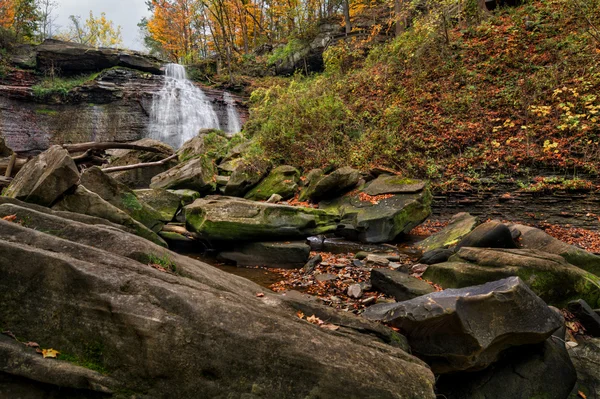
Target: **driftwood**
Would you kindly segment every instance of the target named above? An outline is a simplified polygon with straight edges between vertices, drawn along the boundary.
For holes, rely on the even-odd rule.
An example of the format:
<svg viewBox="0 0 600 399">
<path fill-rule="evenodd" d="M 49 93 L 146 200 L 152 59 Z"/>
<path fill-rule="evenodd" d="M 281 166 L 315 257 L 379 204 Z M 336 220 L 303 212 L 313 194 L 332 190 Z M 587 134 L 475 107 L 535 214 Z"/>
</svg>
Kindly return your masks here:
<svg viewBox="0 0 600 399">
<path fill-rule="evenodd" d="M 7 157 L 9 158 L 0 158 L 0 176 L 6 176 L 8 168 L 10 165 L 12 157 Z M 19 171 L 28 160 L 27 158 L 19 158 L 17 157 L 14 162 L 11 172 L 11 174 L 13 174 Z"/>
<path fill-rule="evenodd" d="M 13 169 L 15 165 L 17 157 L 17 154 L 13 152 L 12 156 L 10 158 L 7 168 L 6 167 L 5 177 L 10 178 L 12 174 Z"/>
<path fill-rule="evenodd" d="M 114 167 L 103 168 L 102 171 L 106 173 L 111 173 L 130 170 L 147 167 L 158 166 L 163 165 L 172 160 L 177 158 L 179 154 L 173 154 L 173 155 L 160 161 L 144 163 L 140 163 L 131 165 L 118 166 Z"/>
<path fill-rule="evenodd" d="M 162 150 L 154 147 L 142 146 L 134 144 L 128 143 L 106 142 L 87 142 L 89 143 L 71 144 L 63 144 L 62 147 L 71 153 L 78 152 L 85 152 L 92 149 L 98 150 L 121 149 L 129 149 L 142 151 L 149 152 L 162 152 Z"/>
</svg>

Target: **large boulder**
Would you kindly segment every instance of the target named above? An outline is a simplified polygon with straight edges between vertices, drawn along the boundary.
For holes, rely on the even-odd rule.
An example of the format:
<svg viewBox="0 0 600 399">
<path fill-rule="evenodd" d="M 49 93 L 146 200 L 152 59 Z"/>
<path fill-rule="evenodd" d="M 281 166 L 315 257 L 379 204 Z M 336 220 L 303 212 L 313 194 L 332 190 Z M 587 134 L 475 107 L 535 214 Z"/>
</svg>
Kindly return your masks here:
<svg viewBox="0 0 600 399">
<path fill-rule="evenodd" d="M 456 248 L 469 247 L 492 248 L 516 248 L 511 231 L 505 224 L 497 221 L 489 221 L 478 226 L 460 240 L 456 246 Z"/>
<path fill-rule="evenodd" d="M 423 296 L 404 302 L 389 304 L 378 304 L 370 307 L 362 314 L 369 319 L 384 321 L 399 329 L 405 334 L 414 353 L 429 363 L 435 373 L 445 373 L 466 370 L 482 370 L 496 361 L 502 351 L 514 346 L 534 344 L 543 342 L 562 325 L 563 319 L 552 310 L 516 276 L 478 286 L 459 289 L 448 289 Z"/>
<path fill-rule="evenodd" d="M 481 371 L 442 375 L 436 383 L 436 390 L 439 396 L 449 399 L 491 399 L 524 398 L 566 399 L 576 383 L 577 374 L 564 343 L 564 326 L 541 344 L 521 346 L 507 350 L 498 362 Z"/>
<path fill-rule="evenodd" d="M 154 209 L 159 213 L 160 219 L 164 222 L 171 222 L 181 207 L 182 201 L 181 197 L 175 193 L 162 189 L 143 189 L 141 190 L 135 190 L 135 193 L 139 200 L 140 200 Z"/>
<path fill-rule="evenodd" d="M 425 252 L 437 249 L 445 248 L 456 245 L 461 239 L 472 231 L 478 225 L 478 218 L 470 215 L 469 213 L 458 213 L 451 218 L 448 225 L 438 232 L 433 234 L 416 245 Z"/>
<path fill-rule="evenodd" d="M 262 160 L 248 160 L 240 159 L 233 163 L 233 168 L 230 176 L 224 188 L 224 194 L 228 196 L 243 197 L 249 190 L 255 186 L 265 177 L 269 170 L 270 166 L 269 162 Z"/>
<path fill-rule="evenodd" d="M 577 372 L 577 386 L 575 390 L 575 394 L 570 398 L 582 398 L 576 393 L 580 391 L 590 399 L 595 399 L 600 398 L 600 338 L 593 338 L 580 341 L 579 345 L 569 348 L 569 354 Z"/>
<path fill-rule="evenodd" d="M 288 199 L 292 197 L 296 194 L 300 177 L 300 173 L 295 167 L 284 165 L 273 169 L 268 176 L 246 194 L 244 198 L 248 199 L 261 201 L 262 200 L 268 200 L 273 194 L 277 194 L 281 196 L 281 199 Z"/>
<path fill-rule="evenodd" d="M 434 398 L 432 373 L 422 361 L 372 335 L 359 332 L 379 331 L 379 326 L 347 322 L 336 331 L 321 328 L 298 318 L 291 299 L 264 292 L 263 288 L 242 278 L 225 273 L 201 262 L 179 255 L 125 232 L 101 226 L 90 226 L 62 218 L 63 229 L 71 232 L 63 238 L 0 219 L 0 302 L 0 318 L 2 325 L 27 342 L 37 342 L 45 349 L 52 348 L 60 352 L 58 359 L 44 359 L 31 348 L 6 338 L 0 341 L 0 394 L 8 375 L 11 392 L 23 392 L 43 385 L 45 392 L 57 392 L 57 397 L 88 398 L 110 397 L 185 398 L 199 397 L 272 398 Z M 87 243 L 102 229 L 104 238 L 113 235 L 112 240 L 96 240 L 94 247 Z M 170 272 L 158 270 L 167 265 Z"/>
<path fill-rule="evenodd" d="M 208 157 L 200 156 L 183 162 L 172 168 L 152 178 L 150 188 L 161 189 L 188 189 L 203 193 L 214 191 L 216 185 L 215 174 L 216 172 L 214 164 Z"/>
<path fill-rule="evenodd" d="M 154 139 L 147 138 L 131 143 L 137 145 L 155 148 L 158 152 L 153 152 L 128 149 L 121 149 L 112 151 L 110 162 L 110 167 L 133 165 L 143 163 L 147 163 L 160 161 L 174 154 L 173 149 L 166 144 Z M 133 189 L 137 189 L 148 188 L 153 177 L 168 170 L 178 164 L 177 160 L 172 160 L 162 165 L 158 165 L 130 170 L 111 173 L 111 176 L 118 181 Z"/>
<path fill-rule="evenodd" d="M 306 200 L 310 200 L 313 202 L 317 202 L 334 198 L 339 195 L 343 194 L 356 186 L 361 178 L 360 172 L 350 167 L 343 167 L 326 176 L 312 179 L 311 183 L 302 191 L 299 198 L 303 201 Z"/>
<path fill-rule="evenodd" d="M 403 301 L 415 298 L 419 296 L 430 294 L 435 291 L 431 285 L 424 281 L 411 276 L 405 273 L 398 271 L 383 268 L 381 269 L 373 269 L 371 273 L 371 283 L 374 289 L 393 297 L 398 301 Z"/>
<path fill-rule="evenodd" d="M 199 156 L 204 156 L 216 162 L 223 158 L 226 154 L 229 142 L 224 133 L 215 129 L 202 129 L 197 136 L 185 142 L 177 152 L 180 163 Z"/>
<path fill-rule="evenodd" d="M 151 56 L 132 51 L 116 49 L 91 47 L 86 45 L 52 39 L 47 39 L 41 45 L 37 46 L 37 67 L 41 70 L 54 70 L 66 75 L 79 75 L 92 72 L 97 72 L 117 66 L 121 66 L 155 74 L 163 74 L 162 68 L 163 62 L 156 58 Z"/>
<path fill-rule="evenodd" d="M 460 288 L 484 283 L 511 276 L 519 276 L 538 295 L 547 302 L 557 306 L 565 306 L 569 301 L 581 298 L 585 300 L 593 307 L 600 305 L 600 278 L 566 262 L 562 257 L 535 250 L 507 249 L 461 248 L 448 262 L 430 265 L 424 273 L 423 278 L 438 284 L 445 288 Z"/>
<path fill-rule="evenodd" d="M 80 183 L 87 189 L 97 194 L 103 199 L 128 214 L 134 219 L 150 229 L 156 232 L 160 231 L 163 225 L 162 216 L 159 212 L 139 199 L 135 192 L 123 184 L 117 181 L 107 174 L 103 173 L 101 169 L 97 167 L 92 167 L 84 171 L 81 176 Z"/>
<path fill-rule="evenodd" d="M 137 221 L 120 209 L 101 198 L 99 195 L 87 189 L 83 186 L 78 186 L 76 190 L 72 193 L 63 197 L 58 203 L 53 206 L 54 210 L 85 214 L 86 215 L 103 218 L 111 222 L 122 225 L 133 230 L 136 234 L 149 240 L 159 245 L 166 246 L 166 243 L 153 231 L 141 223 Z"/>
<path fill-rule="evenodd" d="M 310 246 L 304 241 L 297 241 L 293 242 L 255 242 L 236 245 L 232 250 L 222 252 L 218 255 L 223 259 L 235 262 L 237 266 L 260 266 L 274 268 L 285 268 L 289 269 L 296 268 L 301 268 L 306 264 L 309 259 L 310 253 Z"/>
<path fill-rule="evenodd" d="M 426 182 L 419 180 L 409 179 L 399 176 L 381 175 L 374 180 L 368 183 L 363 191 L 367 194 L 373 196 L 388 194 L 398 194 L 419 192 L 426 187 Z"/>
<path fill-rule="evenodd" d="M 407 233 L 426 219 L 431 213 L 431 206 L 432 196 L 427 188 L 420 192 L 408 194 L 396 194 L 382 199 L 372 200 L 363 196 L 361 192 L 351 195 L 344 196 L 329 202 L 321 202 L 318 207 L 341 215 L 341 223 L 345 227 L 337 232 L 338 234 L 350 239 L 368 243 L 380 243 L 392 241 L 402 233 Z"/>
<path fill-rule="evenodd" d="M 77 167 L 72 159 L 69 155 L 68 151 L 59 146 L 52 146 L 51 148 L 26 163 L 16 176 L 4 193 L 5 196 L 45 206 L 50 206 L 60 197 L 66 192 L 77 184 L 80 176 Z"/>
<path fill-rule="evenodd" d="M 198 233 L 205 239 L 220 241 L 243 240 L 277 240 L 283 238 L 304 238 L 310 236 L 332 232 L 337 229 L 338 216 L 322 210 L 264 203 L 231 197 L 211 196 L 197 200 L 192 204 L 185 207 L 186 222 L 188 230 Z"/>
<path fill-rule="evenodd" d="M 582 249 L 561 241 L 551 236 L 539 229 L 528 226 L 520 225 L 516 224 L 509 227 L 517 230 L 520 234 L 520 238 L 519 243 L 522 248 L 533 249 L 559 255 L 570 263 L 598 276 L 600 276 L 600 256 L 595 255 Z"/>
</svg>

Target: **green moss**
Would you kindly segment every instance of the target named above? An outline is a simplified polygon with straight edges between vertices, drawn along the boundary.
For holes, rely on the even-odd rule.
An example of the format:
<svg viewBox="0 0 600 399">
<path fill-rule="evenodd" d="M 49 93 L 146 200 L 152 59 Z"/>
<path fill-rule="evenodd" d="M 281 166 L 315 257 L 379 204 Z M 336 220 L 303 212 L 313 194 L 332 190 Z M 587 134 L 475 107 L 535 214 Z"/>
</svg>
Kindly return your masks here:
<svg viewBox="0 0 600 399">
<path fill-rule="evenodd" d="M 58 111 L 54 110 L 46 109 L 39 109 L 34 112 L 39 115 L 54 116 L 58 114 Z"/>
<path fill-rule="evenodd" d="M 104 365 L 104 355 L 103 357 L 104 346 L 102 343 L 96 342 L 97 343 L 87 344 L 84 348 L 82 355 L 80 356 L 62 352 L 58 355 L 59 360 L 67 361 L 76 365 L 82 367 L 104 374 L 108 374 L 108 371 Z"/>
<path fill-rule="evenodd" d="M 76 77 L 62 78 L 64 77 L 45 78 L 39 83 L 31 87 L 34 97 L 40 100 L 44 100 L 50 97 L 58 96 L 64 100 L 67 98 L 71 90 L 88 82 L 95 80 L 101 73 L 95 73 L 87 75 L 81 75 Z"/>
<path fill-rule="evenodd" d="M 135 194 L 128 192 L 124 192 L 121 196 L 121 200 L 123 204 L 128 210 L 133 211 L 140 211 L 144 208 Z"/>
<path fill-rule="evenodd" d="M 146 255 L 147 259 L 147 263 L 149 264 L 153 264 L 158 265 L 174 273 L 177 273 L 178 269 L 176 263 L 170 259 L 168 255 L 165 255 L 162 257 L 157 256 L 153 254 L 148 254 Z"/>
</svg>

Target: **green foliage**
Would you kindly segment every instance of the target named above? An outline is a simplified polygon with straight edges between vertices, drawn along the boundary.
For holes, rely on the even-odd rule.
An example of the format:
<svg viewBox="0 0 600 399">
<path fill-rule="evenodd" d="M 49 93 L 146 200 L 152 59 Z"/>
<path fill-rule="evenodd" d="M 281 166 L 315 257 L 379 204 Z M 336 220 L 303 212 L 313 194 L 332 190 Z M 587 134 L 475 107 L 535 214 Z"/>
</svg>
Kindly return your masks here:
<svg viewBox="0 0 600 399">
<path fill-rule="evenodd" d="M 35 113 L 39 115 L 54 116 L 58 114 L 58 111 L 54 110 L 46 109 L 38 109 L 34 111 L 36 112 Z"/>
<path fill-rule="evenodd" d="M 33 93 L 37 99 L 42 100 L 57 96 L 62 99 L 67 99 L 71 90 L 95 79 L 98 77 L 99 73 L 95 73 L 88 75 L 83 75 L 75 77 L 47 77 L 37 84 L 32 87 Z"/>
<path fill-rule="evenodd" d="M 267 65 L 273 65 L 280 61 L 284 60 L 306 46 L 301 40 L 295 38 L 291 38 L 285 46 L 281 46 L 276 48 L 269 57 L 267 61 Z"/>
<path fill-rule="evenodd" d="M 177 272 L 177 265 L 170 259 L 168 255 L 164 255 L 163 257 L 159 257 L 153 254 L 149 254 L 145 257 L 147 257 L 147 263 L 153 265 L 157 265 L 162 267 L 167 270 L 172 272 L 175 273 Z"/>
</svg>

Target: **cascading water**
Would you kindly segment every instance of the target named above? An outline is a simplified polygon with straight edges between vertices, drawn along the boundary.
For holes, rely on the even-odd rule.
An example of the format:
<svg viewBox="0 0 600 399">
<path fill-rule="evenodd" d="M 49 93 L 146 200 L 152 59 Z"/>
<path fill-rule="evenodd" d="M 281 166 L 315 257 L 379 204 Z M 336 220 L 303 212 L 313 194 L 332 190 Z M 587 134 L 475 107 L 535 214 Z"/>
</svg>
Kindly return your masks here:
<svg viewBox="0 0 600 399">
<path fill-rule="evenodd" d="M 150 119 L 149 137 L 163 142 L 177 149 L 181 147 L 183 143 L 197 135 L 200 129 L 207 128 L 220 128 L 219 119 L 210 101 L 201 89 L 187 79 L 185 69 L 182 65 L 174 64 L 167 64 L 165 74 L 165 82 L 161 90 L 153 96 Z"/>
<path fill-rule="evenodd" d="M 224 100 L 227 106 L 227 129 L 228 133 L 237 133 L 241 131 L 241 124 L 239 115 L 235 106 L 235 102 L 233 98 L 230 93 L 226 92 L 224 94 Z"/>
</svg>

